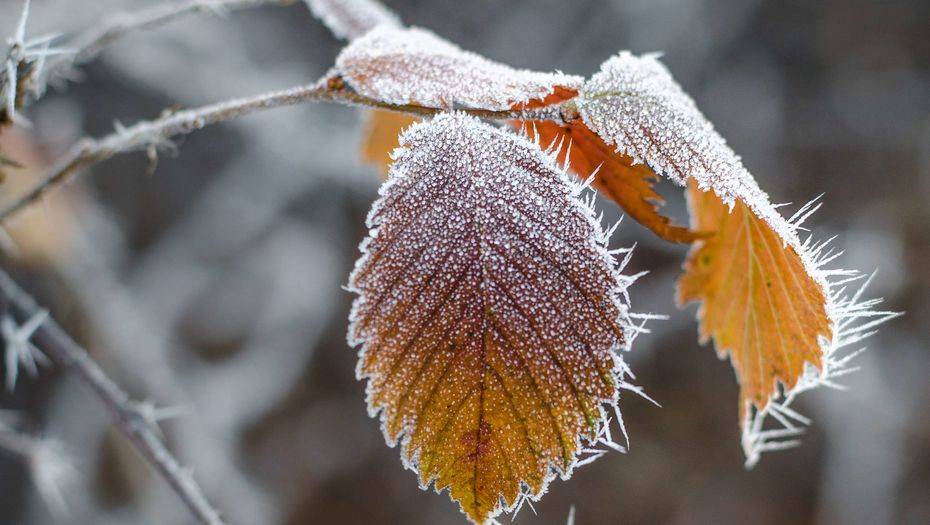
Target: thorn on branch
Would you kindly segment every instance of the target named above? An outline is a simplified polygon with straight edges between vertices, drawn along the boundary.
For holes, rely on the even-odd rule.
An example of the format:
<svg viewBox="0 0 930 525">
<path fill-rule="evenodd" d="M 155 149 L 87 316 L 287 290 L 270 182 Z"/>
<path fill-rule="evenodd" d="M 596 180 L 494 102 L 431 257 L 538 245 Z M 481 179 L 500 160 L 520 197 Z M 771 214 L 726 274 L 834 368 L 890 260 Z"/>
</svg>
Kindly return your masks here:
<svg viewBox="0 0 930 525">
<path fill-rule="evenodd" d="M 151 144 L 146 150 L 146 154 L 148 159 L 148 163 L 144 172 L 144 176 L 148 178 L 154 176 L 157 169 L 159 160 L 157 147 Z"/>
<path fill-rule="evenodd" d="M 128 406 L 134 417 L 138 419 L 150 429 L 155 432 L 161 437 L 163 437 L 160 422 L 180 417 L 187 414 L 188 410 L 182 407 L 176 406 L 158 407 L 152 400 L 145 400 L 140 402 L 131 402 Z"/>
<path fill-rule="evenodd" d="M 29 336 L 36 332 L 36 345 L 59 366 L 74 373 L 89 386 L 113 417 L 113 422 L 123 435 L 165 480 L 188 508 L 199 523 L 206 525 L 222 525 L 224 521 L 218 512 L 210 503 L 194 479 L 190 477 L 151 427 L 151 420 L 157 422 L 176 413 L 176 409 L 163 409 L 139 407 L 120 386 L 113 382 L 81 346 L 76 343 L 54 320 L 42 314 L 42 310 L 31 296 L 24 291 L 0 268 L 0 299 L 8 308 L 7 314 L 31 320 L 24 325 L 31 330 Z M 55 479 L 56 470 L 40 473 L 50 479 Z M 27 333 L 21 326 L 16 333 Z"/>
<path fill-rule="evenodd" d="M 71 50 L 49 47 L 57 35 L 48 35 L 27 41 L 25 39 L 30 3 L 26 0 L 13 37 L 7 41 L 9 46 L 0 75 L 0 124 L 9 124 L 23 120 L 16 112 L 25 106 L 27 95 L 38 97 L 44 92 L 44 84 L 39 78 L 49 56 L 69 54 Z"/>
<path fill-rule="evenodd" d="M 14 390 L 21 365 L 32 378 L 37 375 L 39 365 L 48 366 L 50 361 L 30 340 L 38 328 L 49 318 L 48 310 L 42 310 L 19 326 L 10 314 L 4 314 L 0 321 L 0 330 L 5 344 L 4 361 L 6 372 L 5 384 L 9 391 Z"/>
</svg>

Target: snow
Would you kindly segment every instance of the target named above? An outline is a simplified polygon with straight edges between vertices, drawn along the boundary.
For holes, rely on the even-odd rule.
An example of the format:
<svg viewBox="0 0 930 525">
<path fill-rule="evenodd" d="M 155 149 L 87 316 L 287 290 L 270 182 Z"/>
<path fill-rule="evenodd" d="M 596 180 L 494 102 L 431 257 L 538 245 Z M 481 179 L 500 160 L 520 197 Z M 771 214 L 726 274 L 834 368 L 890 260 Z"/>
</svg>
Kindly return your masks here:
<svg viewBox="0 0 930 525">
<path fill-rule="evenodd" d="M 511 109 L 514 105 L 543 98 L 553 92 L 556 87 L 579 89 L 583 82 L 583 78 L 559 73 L 546 73 L 512 68 L 464 50 L 425 29 L 381 26 L 354 41 L 341 52 L 336 61 L 336 67 L 351 87 L 365 96 L 397 105 L 412 104 L 449 110 L 459 107 L 475 109 L 502 110 Z"/>
</svg>

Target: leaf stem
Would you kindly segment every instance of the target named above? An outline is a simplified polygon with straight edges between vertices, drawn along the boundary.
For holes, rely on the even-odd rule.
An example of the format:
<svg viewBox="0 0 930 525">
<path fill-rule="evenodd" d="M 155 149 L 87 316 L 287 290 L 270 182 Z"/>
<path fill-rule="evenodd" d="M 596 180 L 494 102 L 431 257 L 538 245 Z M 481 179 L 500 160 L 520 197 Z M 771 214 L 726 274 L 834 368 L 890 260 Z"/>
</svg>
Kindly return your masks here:
<svg viewBox="0 0 930 525">
<path fill-rule="evenodd" d="M 189 134 L 210 125 L 269 109 L 295 105 L 300 103 L 325 101 L 349 105 L 390 110 L 428 117 L 452 108 L 436 108 L 405 104 L 393 104 L 364 96 L 351 89 L 337 73 L 330 72 L 315 83 L 245 98 L 231 100 L 197 108 L 169 113 L 158 119 L 140 122 L 130 127 L 118 129 L 113 133 L 100 139 L 86 138 L 79 141 L 62 157 L 53 166 L 40 181 L 27 192 L 0 210 L 0 223 L 42 197 L 46 192 L 62 183 L 78 170 L 109 159 L 119 154 L 135 151 L 147 151 L 153 159 L 158 148 L 170 145 L 170 138 Z M 481 118 L 496 120 L 549 120 L 564 122 L 562 107 L 569 109 L 575 105 L 569 101 L 563 104 L 530 109 L 510 110 L 460 109 L 465 112 Z"/>
</svg>

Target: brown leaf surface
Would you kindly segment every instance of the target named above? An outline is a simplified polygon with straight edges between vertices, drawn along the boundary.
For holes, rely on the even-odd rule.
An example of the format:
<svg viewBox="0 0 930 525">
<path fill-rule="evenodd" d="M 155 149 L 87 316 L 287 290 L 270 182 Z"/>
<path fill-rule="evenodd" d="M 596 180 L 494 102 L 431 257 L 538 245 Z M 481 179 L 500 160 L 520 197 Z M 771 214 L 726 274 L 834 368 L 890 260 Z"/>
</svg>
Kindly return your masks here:
<svg viewBox="0 0 930 525">
<path fill-rule="evenodd" d="M 568 180 L 531 141 L 460 114 L 446 114 L 405 132 L 400 154 L 369 218 L 372 234 L 362 245 L 363 255 L 350 279 L 350 287 L 359 294 L 353 307 L 350 342 L 362 345 L 358 373 L 366 380 L 370 413 L 379 414 L 388 444 L 401 444 L 405 465 L 418 472 L 421 484 L 448 491 L 472 522 L 483 523 L 518 502 L 521 494 L 537 499 L 555 474 L 569 475 L 584 443 L 596 440 L 605 418 L 600 405 L 616 403 L 623 364 L 615 352 L 622 347 L 626 306 L 620 302 L 621 280 L 609 261 L 590 211 L 574 197 Z"/>
<path fill-rule="evenodd" d="M 741 201 L 736 201 L 733 212 L 712 192 L 702 192 L 692 181 L 688 188 L 692 227 L 704 231 L 716 230 L 716 234 L 693 247 L 684 265 L 685 272 L 679 280 L 677 299 L 680 305 L 693 301 L 703 302 L 699 311 L 700 332 L 702 343 L 712 336 L 720 358 L 729 355 L 741 388 L 740 401 L 741 417 L 752 403 L 758 410 L 764 408 L 776 390 L 776 380 L 791 389 L 804 371 L 805 362 L 821 367 L 821 351 L 817 336 L 830 337 L 831 329 L 825 306 L 826 298 L 821 287 L 807 272 L 801 259 L 793 248 L 784 244 L 780 236 Z"/>
<path fill-rule="evenodd" d="M 665 201 L 652 187 L 659 177 L 643 164 L 634 164 L 631 158 L 615 151 L 580 121 L 565 126 L 547 120 L 519 124 L 532 136 L 534 130 L 542 147 L 561 143 L 563 147 L 558 157 L 558 163 L 564 162 L 566 154 L 570 156 L 569 165 L 579 178 L 586 179 L 600 166 L 593 182 L 594 187 L 621 207 L 626 213 L 665 240 L 678 243 L 691 243 L 703 235 L 686 227 L 673 225 L 670 219 L 657 211 Z"/>
<path fill-rule="evenodd" d="M 366 111 L 366 121 L 363 127 L 362 147 L 360 153 L 363 161 L 377 167 L 382 175 L 386 177 L 392 161 L 390 155 L 398 146 L 398 138 L 401 132 L 412 124 L 419 122 L 418 118 L 407 114 L 384 110 L 376 109 Z"/>
</svg>

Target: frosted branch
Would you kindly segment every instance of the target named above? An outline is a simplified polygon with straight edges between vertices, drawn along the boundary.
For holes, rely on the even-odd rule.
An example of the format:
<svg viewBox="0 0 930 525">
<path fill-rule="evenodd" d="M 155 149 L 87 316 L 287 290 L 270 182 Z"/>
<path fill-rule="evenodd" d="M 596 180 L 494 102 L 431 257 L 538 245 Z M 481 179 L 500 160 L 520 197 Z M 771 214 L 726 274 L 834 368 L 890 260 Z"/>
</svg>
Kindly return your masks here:
<svg viewBox="0 0 930 525">
<path fill-rule="evenodd" d="M 97 56 L 107 46 L 131 32 L 157 28 L 186 16 L 205 13 L 217 13 L 266 5 L 289 5 L 297 0 L 183 0 L 183 1 L 161 4 L 133 13 L 120 13 L 107 18 L 99 25 L 91 28 L 75 38 L 70 46 L 74 54 L 60 58 L 49 65 L 46 77 L 49 82 L 65 76 L 73 67 L 87 63 Z"/>
<path fill-rule="evenodd" d="M 377 0 L 305 0 L 314 16 L 321 20 L 337 38 L 351 40 L 360 36 L 377 26 L 382 25 L 401 26 L 400 18 Z"/>
<path fill-rule="evenodd" d="M 29 41 L 25 40 L 25 31 L 29 10 L 29 1 L 25 2 L 21 17 L 0 73 L 0 101 L 3 105 L 0 121 L 13 121 L 16 111 L 24 106 L 26 89 L 37 99 L 43 95 L 48 84 L 58 82 L 73 76 L 74 68 L 89 62 L 108 46 L 128 34 L 137 31 L 154 29 L 190 15 L 206 13 L 223 13 L 228 11 L 268 5 L 290 5 L 298 0 L 183 0 L 156 5 L 133 13 L 119 13 L 106 18 L 99 24 L 70 39 L 67 49 L 52 49 L 48 46 L 59 35 L 49 35 Z"/>
<path fill-rule="evenodd" d="M 440 113 L 443 109 L 407 104 L 393 104 L 361 95 L 348 87 L 337 74 L 332 73 L 312 84 L 172 113 L 155 120 L 141 122 L 127 128 L 119 128 L 112 134 L 99 139 L 86 138 L 77 142 L 32 189 L 0 210 L 0 222 L 37 200 L 49 190 L 57 186 L 78 170 L 127 152 L 146 151 L 152 159 L 156 158 L 158 149 L 172 146 L 170 138 L 189 134 L 204 127 L 265 110 L 308 102 L 328 101 L 348 105 L 378 108 L 424 116 Z M 562 121 L 574 113 L 574 104 L 569 101 L 563 104 L 523 110 L 495 110 L 469 109 L 467 113 L 482 118 L 500 120 L 522 119 L 527 120 L 549 120 Z"/>
<path fill-rule="evenodd" d="M 116 426 L 135 448 L 156 470 L 168 483 L 189 509 L 199 523 L 210 525 L 218 525 L 225 523 L 205 497 L 202 490 L 191 475 L 189 469 L 185 469 L 165 446 L 144 410 L 98 366 L 85 349 L 78 345 L 52 318 L 46 318 L 36 329 L 33 338 L 37 347 L 62 368 L 72 371 L 91 388 L 110 413 Z M 36 303 L 33 298 L 24 291 L 4 272 L 0 269 L 0 294 L 12 312 L 21 318 L 34 318 L 43 311 Z"/>
</svg>

